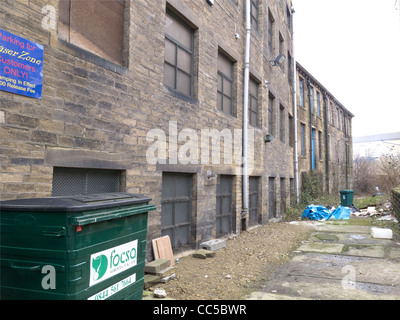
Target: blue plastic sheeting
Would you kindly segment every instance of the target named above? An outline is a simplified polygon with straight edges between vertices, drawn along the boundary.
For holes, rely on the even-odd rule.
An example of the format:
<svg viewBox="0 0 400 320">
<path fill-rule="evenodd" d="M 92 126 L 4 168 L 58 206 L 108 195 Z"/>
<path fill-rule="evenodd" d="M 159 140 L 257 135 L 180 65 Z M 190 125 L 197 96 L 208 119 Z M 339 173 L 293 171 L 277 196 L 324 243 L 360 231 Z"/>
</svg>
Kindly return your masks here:
<svg viewBox="0 0 400 320">
<path fill-rule="evenodd" d="M 333 211 L 331 216 L 330 219 L 339 220 L 349 220 L 350 218 L 351 211 L 350 208 L 341 206 L 338 207 L 338 208 Z"/>
<path fill-rule="evenodd" d="M 312 220 L 327 220 L 331 219 L 338 220 L 346 220 L 350 219 L 350 214 L 351 212 L 349 208 L 347 207 L 340 206 L 334 210 L 329 210 L 325 207 L 320 205 L 308 205 L 303 212 L 302 218 L 309 218 Z"/>
</svg>

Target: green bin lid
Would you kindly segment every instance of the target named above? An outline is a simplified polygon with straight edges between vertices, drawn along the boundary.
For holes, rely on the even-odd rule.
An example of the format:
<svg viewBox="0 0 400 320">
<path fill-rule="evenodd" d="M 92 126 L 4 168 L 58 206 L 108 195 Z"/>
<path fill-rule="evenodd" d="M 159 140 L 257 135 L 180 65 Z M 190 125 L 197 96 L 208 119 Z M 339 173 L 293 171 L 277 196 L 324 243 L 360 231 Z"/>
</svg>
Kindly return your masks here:
<svg viewBox="0 0 400 320">
<path fill-rule="evenodd" d="M 21 199 L 4 201 L 0 201 L 0 211 L 29 211 L 31 212 L 36 211 L 51 212 L 71 212 L 91 210 L 114 207 L 141 204 L 146 204 L 152 200 L 151 198 L 138 194 L 134 194 L 117 192 L 115 193 L 106 193 L 87 195 L 68 196 L 43 198 Z"/>
</svg>

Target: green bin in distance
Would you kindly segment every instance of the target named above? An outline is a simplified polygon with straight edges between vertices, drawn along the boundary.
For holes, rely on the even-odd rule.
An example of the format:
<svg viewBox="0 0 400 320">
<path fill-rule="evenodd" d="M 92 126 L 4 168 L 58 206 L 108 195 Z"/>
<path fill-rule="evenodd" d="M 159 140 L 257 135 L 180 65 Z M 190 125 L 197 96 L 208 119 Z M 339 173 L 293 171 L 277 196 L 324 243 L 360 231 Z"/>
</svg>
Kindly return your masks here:
<svg viewBox="0 0 400 320">
<path fill-rule="evenodd" d="M 155 206 L 150 204 L 151 198 L 129 193 L 107 193 L 91 195 L 12 200 L 0 202 L 1 218 L 0 269 L 0 299 L 85 300 L 121 299 L 141 300 L 143 292 L 147 229 L 147 216 L 149 211 L 155 210 Z"/>
<path fill-rule="evenodd" d="M 353 205 L 353 190 L 340 190 L 341 204 L 342 206 L 349 207 Z"/>
</svg>

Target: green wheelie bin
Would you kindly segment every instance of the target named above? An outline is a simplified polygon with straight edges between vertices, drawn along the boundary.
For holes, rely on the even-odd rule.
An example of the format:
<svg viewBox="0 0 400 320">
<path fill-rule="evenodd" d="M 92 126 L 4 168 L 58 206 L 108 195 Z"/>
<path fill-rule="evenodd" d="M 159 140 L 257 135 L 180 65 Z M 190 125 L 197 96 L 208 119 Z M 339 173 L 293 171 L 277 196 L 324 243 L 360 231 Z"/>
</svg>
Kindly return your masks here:
<svg viewBox="0 0 400 320">
<path fill-rule="evenodd" d="M 0 299 L 88 300 L 121 299 L 141 300 L 143 292 L 147 229 L 147 216 L 149 211 L 155 210 L 155 206 L 150 204 L 151 198 L 141 195 L 118 192 L 80 196 L 56 197 L 0 201 L 1 218 L 0 269 Z"/>
<path fill-rule="evenodd" d="M 340 190 L 341 204 L 342 206 L 347 207 L 351 207 L 353 204 L 353 190 Z"/>
</svg>

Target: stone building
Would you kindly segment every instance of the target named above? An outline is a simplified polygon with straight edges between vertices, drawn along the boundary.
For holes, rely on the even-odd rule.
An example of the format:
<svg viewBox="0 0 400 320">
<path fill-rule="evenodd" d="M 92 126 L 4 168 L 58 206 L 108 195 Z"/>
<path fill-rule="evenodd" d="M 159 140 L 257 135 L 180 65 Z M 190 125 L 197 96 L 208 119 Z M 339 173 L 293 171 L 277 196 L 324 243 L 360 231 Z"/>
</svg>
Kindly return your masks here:
<svg viewBox="0 0 400 320">
<path fill-rule="evenodd" d="M 339 190 L 346 189 L 352 189 L 353 183 L 352 118 L 355 116 L 349 111 L 317 80 L 303 67 L 298 63 L 296 63 L 297 75 L 297 102 L 299 130 L 298 133 L 299 153 L 299 177 L 301 181 L 304 177 L 304 174 L 311 171 L 318 172 L 323 190 L 328 193 L 338 193 Z"/>
<path fill-rule="evenodd" d="M 177 0 L 142 1 L 136 0 L 81 1 L 75 0 L 6 1 L 2 3 L 0 30 L 8 43 L 14 39 L 3 31 L 43 46 L 43 85 L 40 99 L 0 90 L 0 149 L 1 173 L 0 190 L 1 200 L 121 191 L 151 196 L 158 209 L 148 214 L 148 241 L 162 235 L 169 235 L 174 249 L 197 246 L 202 242 L 282 217 L 290 200 L 295 198 L 294 134 L 295 122 L 293 103 L 292 13 L 290 1 L 250 0 L 250 23 L 249 94 L 244 95 L 246 34 L 246 1 L 234 0 L 203 1 Z M 301 66 L 297 69 L 306 91 L 308 78 L 320 100 L 321 116 L 313 112 L 311 125 L 305 109 L 299 106 L 299 138 L 304 123 L 304 153 L 299 159 L 300 172 L 311 170 L 309 128 L 315 128 L 318 143 L 325 147 L 327 138 L 331 147 L 317 152 L 315 168 L 323 173 L 328 164 L 327 186 L 332 190 L 344 157 L 333 151 L 327 159 L 327 150 L 344 151 L 343 137 L 351 138 L 351 114 Z M 248 101 L 248 206 L 244 208 L 242 188 L 243 181 L 242 140 L 245 95 Z M 325 131 L 326 107 L 325 100 L 329 105 L 329 130 Z M 1 67 L 13 62 L 3 59 Z M 12 78 L 2 77 L 6 83 Z M 147 255 L 151 258 L 151 244 Z"/>
</svg>

